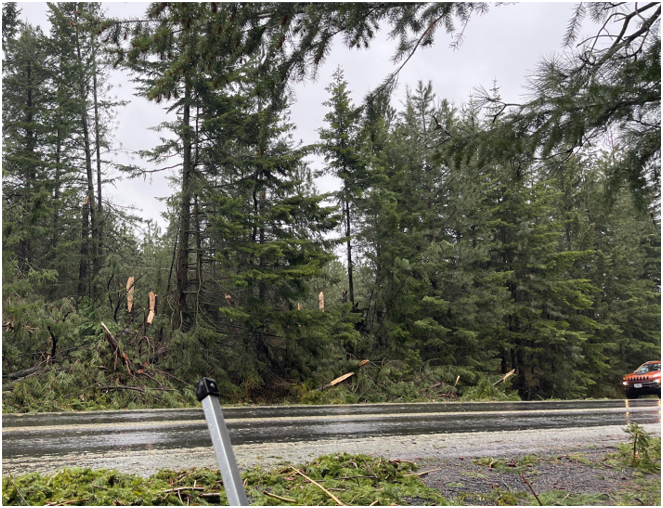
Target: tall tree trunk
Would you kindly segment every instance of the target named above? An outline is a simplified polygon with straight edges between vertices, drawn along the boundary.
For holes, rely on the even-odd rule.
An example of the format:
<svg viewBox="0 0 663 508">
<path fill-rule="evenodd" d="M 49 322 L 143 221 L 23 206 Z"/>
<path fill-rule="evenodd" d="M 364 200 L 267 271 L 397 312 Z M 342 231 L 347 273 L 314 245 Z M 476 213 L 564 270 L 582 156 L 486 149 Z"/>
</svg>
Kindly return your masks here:
<svg viewBox="0 0 663 508">
<path fill-rule="evenodd" d="M 33 127 L 33 110 L 34 106 L 33 101 L 33 86 L 32 63 L 29 59 L 26 70 L 26 90 L 27 94 L 26 103 L 26 146 L 29 160 L 27 165 L 26 180 L 26 194 L 25 199 L 26 213 L 29 213 L 29 208 L 31 207 L 30 190 L 35 183 L 36 177 L 36 173 L 34 163 L 34 155 L 36 144 L 36 139 Z M 27 235 L 19 241 L 18 248 L 18 267 L 21 272 L 26 271 L 28 267 L 31 250 L 30 241 L 30 235 Z"/>
<path fill-rule="evenodd" d="M 183 148 L 183 162 L 182 187 L 179 220 L 180 220 L 179 243 L 177 261 L 177 299 L 175 323 L 178 328 L 188 323 L 187 317 L 188 311 L 186 297 L 188 286 L 188 263 L 189 243 L 188 239 L 190 223 L 190 213 L 192 189 L 191 174 L 192 170 L 191 161 L 192 148 L 190 126 L 190 111 L 191 93 L 189 80 L 186 78 L 182 120 L 183 126 L 182 142 Z"/>
<path fill-rule="evenodd" d="M 62 175 L 61 168 L 62 146 L 62 136 L 60 126 L 57 129 L 56 149 L 55 158 L 55 174 L 53 194 L 54 208 L 52 220 L 52 228 L 53 236 L 51 244 L 51 251 L 53 256 L 55 256 L 55 249 L 58 243 L 58 236 L 60 229 L 60 210 L 61 206 L 60 202 L 61 184 L 61 179 Z"/>
<path fill-rule="evenodd" d="M 82 240 L 80 252 L 79 274 L 78 289 L 78 296 L 85 296 L 87 287 L 88 277 L 88 264 L 89 260 L 88 251 L 89 224 L 90 198 L 89 196 L 85 196 L 82 206 Z"/>
<path fill-rule="evenodd" d="M 201 236 L 200 219 L 198 201 L 198 195 L 194 194 L 194 219 L 196 251 L 196 270 L 197 294 L 194 311 L 194 322 L 197 322 L 199 307 L 198 299 L 202 288 L 202 247 Z"/>
<path fill-rule="evenodd" d="M 350 205 L 347 191 L 346 190 L 345 203 L 346 229 L 345 234 L 347 238 L 347 263 L 349 291 L 349 298 L 354 309 L 355 304 L 353 282 L 353 263 L 352 258 L 351 235 Z"/>
<path fill-rule="evenodd" d="M 92 152 L 88 125 L 87 102 L 87 86 L 85 80 L 85 68 L 82 56 L 78 23 L 76 25 L 76 45 L 78 61 L 80 67 L 79 80 L 79 89 L 81 105 L 81 118 L 86 169 L 87 193 L 91 202 L 89 207 L 91 231 L 92 243 L 91 248 L 92 274 L 92 278 L 96 277 L 99 271 L 98 242 L 98 228 L 95 203 L 95 199 L 94 178 L 92 164 Z"/>
<path fill-rule="evenodd" d="M 97 226 L 98 254 L 101 259 L 103 251 L 103 229 L 102 218 L 103 214 L 102 197 L 102 181 L 101 158 L 101 128 L 99 115 L 98 94 L 97 69 L 97 59 L 96 36 L 91 34 L 92 60 L 93 93 L 94 109 L 94 124 L 95 134 L 96 156 L 97 190 Z"/>
</svg>

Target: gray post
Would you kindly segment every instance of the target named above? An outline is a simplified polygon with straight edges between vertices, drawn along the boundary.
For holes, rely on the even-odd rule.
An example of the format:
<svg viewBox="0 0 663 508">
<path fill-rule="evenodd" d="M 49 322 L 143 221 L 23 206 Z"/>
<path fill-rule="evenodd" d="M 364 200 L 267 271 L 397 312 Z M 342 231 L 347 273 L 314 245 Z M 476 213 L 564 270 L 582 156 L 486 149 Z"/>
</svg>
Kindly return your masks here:
<svg viewBox="0 0 663 508">
<path fill-rule="evenodd" d="M 208 378 L 204 378 L 196 384 L 195 390 L 198 400 L 202 402 L 203 407 L 223 481 L 230 506 L 248 506 L 249 504 L 236 462 L 231 443 L 219 401 L 219 392 L 217 383 L 213 380 Z"/>
</svg>

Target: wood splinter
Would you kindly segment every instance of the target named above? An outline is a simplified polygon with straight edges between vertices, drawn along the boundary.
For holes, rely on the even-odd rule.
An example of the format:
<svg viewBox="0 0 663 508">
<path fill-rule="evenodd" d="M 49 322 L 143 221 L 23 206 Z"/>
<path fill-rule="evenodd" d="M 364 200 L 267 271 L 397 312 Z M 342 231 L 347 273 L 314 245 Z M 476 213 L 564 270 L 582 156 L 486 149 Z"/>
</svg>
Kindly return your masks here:
<svg viewBox="0 0 663 508">
<path fill-rule="evenodd" d="M 155 315 L 156 309 L 156 295 L 151 290 L 148 295 L 149 301 L 149 313 L 146 320 L 147 324 L 152 324 Z"/>
<path fill-rule="evenodd" d="M 127 296 L 127 312 L 130 313 L 132 312 L 133 303 L 134 283 L 134 278 L 133 276 L 128 278 L 126 286 Z"/>
<path fill-rule="evenodd" d="M 493 386 L 496 386 L 501 383 L 505 381 L 511 376 L 515 373 L 515 369 L 512 369 L 512 370 L 503 376 L 503 377 L 493 384 Z"/>
</svg>

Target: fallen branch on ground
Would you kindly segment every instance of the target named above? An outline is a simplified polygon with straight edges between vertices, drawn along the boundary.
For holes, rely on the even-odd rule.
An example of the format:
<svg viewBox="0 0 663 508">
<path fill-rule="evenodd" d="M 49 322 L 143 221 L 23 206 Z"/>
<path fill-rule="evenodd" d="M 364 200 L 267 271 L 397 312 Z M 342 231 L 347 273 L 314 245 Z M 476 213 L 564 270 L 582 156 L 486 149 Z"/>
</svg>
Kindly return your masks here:
<svg viewBox="0 0 663 508">
<path fill-rule="evenodd" d="M 164 493 L 179 492 L 186 490 L 197 490 L 202 491 L 206 489 L 203 487 L 179 487 L 177 488 L 169 489 L 164 491 Z"/>
<path fill-rule="evenodd" d="M 129 359 L 127 355 L 121 350 L 118 342 L 117 341 L 103 322 L 101 322 L 101 325 L 104 330 L 107 339 L 113 349 L 114 352 L 118 353 L 121 357 L 126 367 L 129 374 L 132 375 Z"/>
<path fill-rule="evenodd" d="M 24 497 L 22 493 L 21 493 L 12 476 L 10 472 L 9 477 L 11 481 L 11 482 L 19 495 L 25 504 L 26 506 L 30 506 L 29 504 Z"/>
<path fill-rule="evenodd" d="M 94 385 L 101 390 L 128 390 L 137 391 L 145 394 L 146 389 L 150 390 L 163 391 L 178 391 L 170 388 L 148 387 L 136 387 L 120 385 L 113 386 L 113 385 L 108 386 L 104 386 Z"/>
<path fill-rule="evenodd" d="M 269 497 L 286 502 L 294 503 L 298 502 L 296 500 L 279 496 L 268 492 L 269 491 L 263 490 L 263 494 L 264 494 Z"/>
<path fill-rule="evenodd" d="M 536 499 L 540 506 L 543 506 L 538 496 L 534 490 L 530 483 L 524 476 L 521 472 L 520 475 L 520 476 L 529 488 L 533 495 Z"/>
<path fill-rule="evenodd" d="M 292 469 L 303 477 L 308 480 L 322 490 L 340 506 L 344 506 L 342 502 L 333 494 L 318 483 L 307 476 L 297 469 L 293 467 L 292 468 Z"/>
<path fill-rule="evenodd" d="M 436 469 L 430 470 L 418 473 L 413 473 L 405 475 L 406 476 L 422 476 L 428 474 L 432 472 L 440 471 L 441 469 L 442 468 L 438 468 Z"/>
</svg>

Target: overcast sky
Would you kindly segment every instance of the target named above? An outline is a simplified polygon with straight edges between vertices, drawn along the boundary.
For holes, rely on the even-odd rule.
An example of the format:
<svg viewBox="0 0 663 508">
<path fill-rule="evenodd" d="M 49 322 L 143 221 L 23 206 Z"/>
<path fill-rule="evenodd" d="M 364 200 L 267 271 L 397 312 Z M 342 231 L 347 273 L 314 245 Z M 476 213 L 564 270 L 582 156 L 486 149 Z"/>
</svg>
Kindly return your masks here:
<svg viewBox="0 0 663 508">
<path fill-rule="evenodd" d="M 532 73 L 541 59 L 560 52 L 562 39 L 575 3 L 526 3 L 491 7 L 487 14 L 473 18 L 465 30 L 463 45 L 456 50 L 450 48 L 451 37 L 439 32 L 433 45 L 418 51 L 400 73 L 399 82 L 392 104 L 399 109 L 407 87 L 415 88 L 418 81 L 431 82 L 438 99 L 446 98 L 457 105 L 466 102 L 473 88 L 480 86 L 489 89 L 495 79 L 505 101 L 516 102 L 521 101 L 525 91 L 526 76 Z M 344 70 L 354 102 L 359 104 L 367 92 L 381 83 L 397 66 L 391 62 L 396 42 L 388 40 L 386 34 L 381 34 L 368 50 L 347 50 L 338 40 L 320 71 L 317 81 L 295 85 L 296 102 L 291 109 L 291 121 L 296 125 L 295 138 L 309 144 L 317 141 L 317 130 L 322 126 L 326 109 L 322 104 L 329 96 L 325 90 L 335 69 L 340 65 Z M 152 148 L 159 142 L 159 134 L 148 129 L 170 118 L 165 113 L 163 107 L 133 95 L 133 89 L 126 73 L 117 72 L 112 79 L 114 86 L 112 94 L 121 99 L 129 100 L 130 104 L 118 110 L 116 119 L 117 127 L 115 136 L 122 150 L 116 157 L 117 162 L 132 163 L 150 167 L 136 156 L 130 159 L 131 152 Z M 143 217 L 155 219 L 163 226 L 166 222 L 160 216 L 166 206 L 154 198 L 167 196 L 172 193 L 164 173 L 158 173 L 144 179 L 125 180 L 106 190 L 106 196 L 118 204 L 136 206 Z M 47 3 L 18 2 L 22 18 L 48 32 L 50 28 L 46 17 Z M 113 17 L 142 16 L 148 4 L 129 2 L 103 2 L 107 15 Z M 317 181 L 321 191 L 330 191 L 336 185 L 331 177 Z M 583 33 L 590 35 L 596 30 L 590 23 L 585 23 Z M 315 159 L 311 163 L 316 167 L 322 161 Z"/>
</svg>

